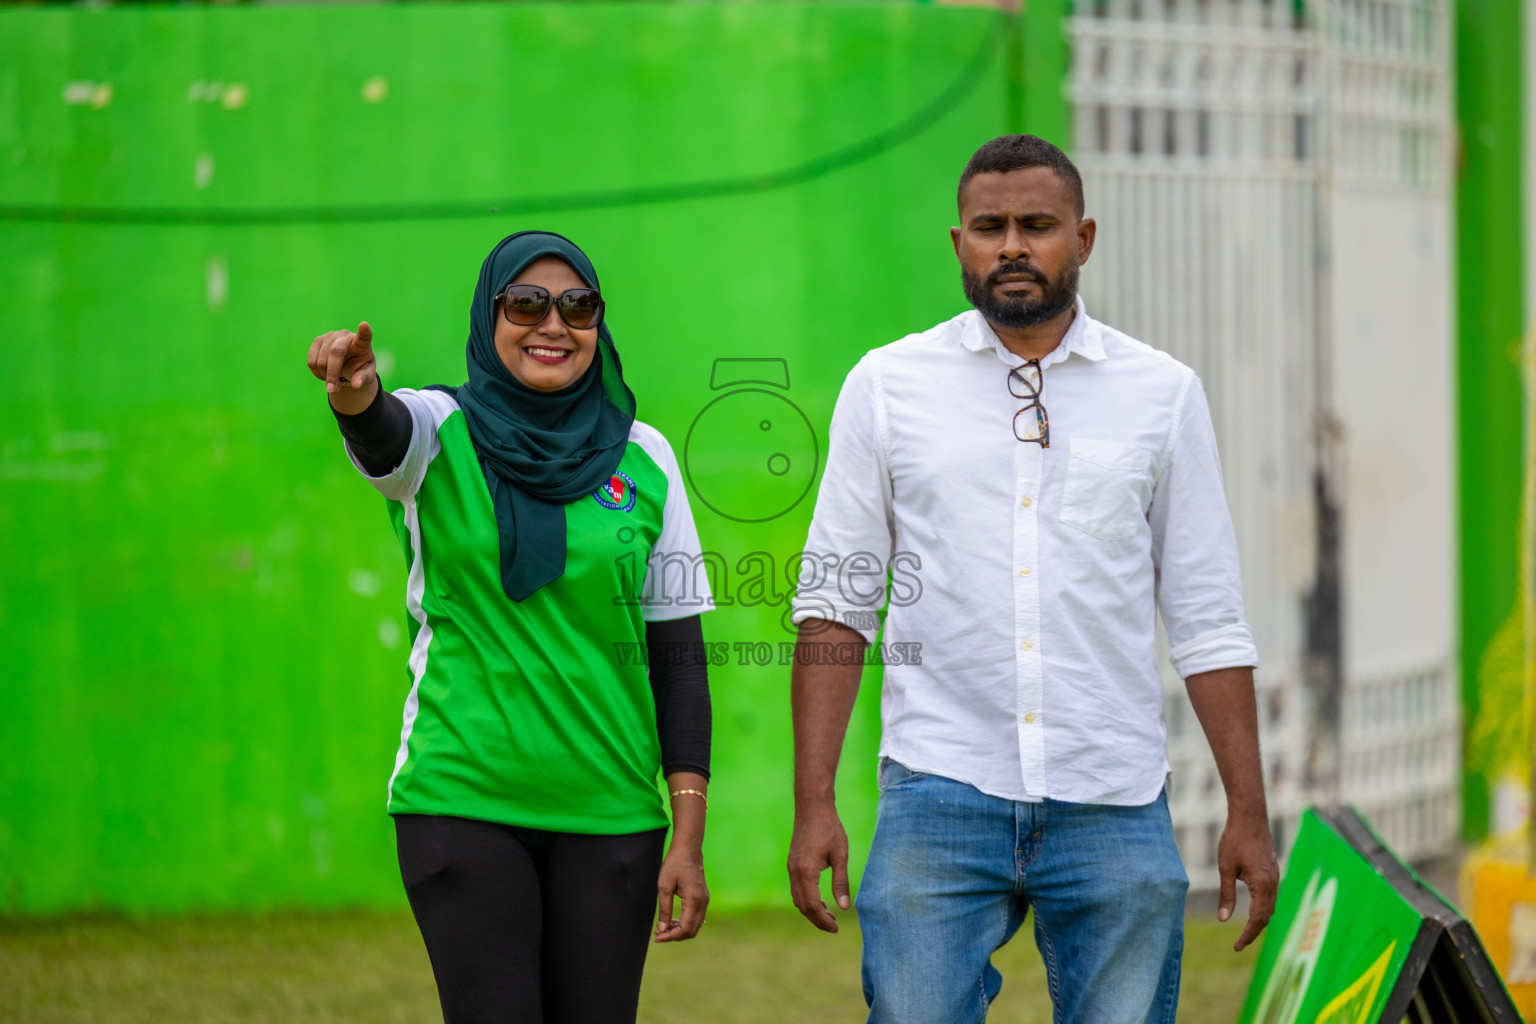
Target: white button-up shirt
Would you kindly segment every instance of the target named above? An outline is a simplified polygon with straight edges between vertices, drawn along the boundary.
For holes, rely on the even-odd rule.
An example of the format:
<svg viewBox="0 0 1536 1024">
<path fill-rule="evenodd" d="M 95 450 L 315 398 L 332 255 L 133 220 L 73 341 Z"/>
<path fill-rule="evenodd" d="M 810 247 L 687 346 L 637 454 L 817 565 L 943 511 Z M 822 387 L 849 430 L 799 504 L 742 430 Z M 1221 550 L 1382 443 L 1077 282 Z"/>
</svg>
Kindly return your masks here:
<svg viewBox="0 0 1536 1024">
<path fill-rule="evenodd" d="M 1041 401 L 1048 413 L 1050 448 L 1017 440 L 1011 421 L 1026 401 L 1010 394 L 1008 370 L 1022 365 L 975 310 L 866 354 L 847 377 L 832 418 L 829 455 L 806 547 L 829 571 L 803 573 L 792 621 L 816 617 L 843 622 L 876 641 L 875 610 L 887 604 L 881 752 L 918 771 L 960 779 L 989 794 L 1013 800 L 1143 805 L 1157 798 L 1168 773 L 1162 687 L 1155 657 L 1154 606 L 1162 613 L 1175 669 L 1183 676 L 1258 662 L 1243 608 L 1237 554 L 1207 402 L 1196 373 L 1171 357 L 1088 317 L 1079 298 L 1073 323 L 1059 346 L 1041 361 Z"/>
</svg>

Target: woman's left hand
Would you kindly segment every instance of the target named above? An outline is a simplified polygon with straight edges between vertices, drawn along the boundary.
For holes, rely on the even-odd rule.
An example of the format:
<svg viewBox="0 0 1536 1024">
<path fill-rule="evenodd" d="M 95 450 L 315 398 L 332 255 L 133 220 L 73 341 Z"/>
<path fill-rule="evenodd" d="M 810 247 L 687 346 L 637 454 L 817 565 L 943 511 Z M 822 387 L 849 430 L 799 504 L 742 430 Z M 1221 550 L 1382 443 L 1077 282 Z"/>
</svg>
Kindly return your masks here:
<svg viewBox="0 0 1536 1024">
<path fill-rule="evenodd" d="M 654 942 L 680 941 L 696 937 L 703 923 L 709 899 L 701 848 L 696 844 L 675 841 L 666 855 L 658 879 L 658 895 L 659 913 Z M 674 898 L 681 899 L 681 914 L 674 917 Z"/>
</svg>

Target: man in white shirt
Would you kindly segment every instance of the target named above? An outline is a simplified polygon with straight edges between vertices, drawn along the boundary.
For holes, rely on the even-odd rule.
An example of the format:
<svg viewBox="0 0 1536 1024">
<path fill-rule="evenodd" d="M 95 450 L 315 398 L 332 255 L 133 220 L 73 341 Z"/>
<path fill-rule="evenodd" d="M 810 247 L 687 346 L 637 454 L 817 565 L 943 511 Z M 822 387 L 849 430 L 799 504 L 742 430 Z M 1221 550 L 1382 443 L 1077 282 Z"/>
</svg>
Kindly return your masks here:
<svg viewBox="0 0 1536 1024">
<path fill-rule="evenodd" d="M 1002 981 L 989 959 L 1032 912 L 1058 1024 L 1174 1022 L 1187 880 L 1172 835 L 1164 790 L 1168 769 L 1162 690 L 1154 653 L 1154 615 L 1160 609 L 1178 669 L 1215 755 L 1229 809 L 1219 848 L 1221 921 L 1232 916 L 1237 878 L 1250 888 L 1250 916 L 1234 948 L 1247 946 L 1269 921 L 1279 874 L 1266 816 L 1252 673 L 1258 659 L 1243 610 L 1236 550 L 1206 398 L 1196 374 L 1167 355 L 1090 318 L 1077 294 L 1078 270 L 1092 252 L 1096 223 L 1084 217 L 1081 176 L 1061 150 L 1031 135 L 990 141 L 973 156 L 959 180 L 960 226 L 950 230 L 971 312 L 867 353 L 848 376 L 832 417 L 830 450 L 806 549 L 828 570 L 803 573 L 792 616 L 801 629 L 792 681 L 796 814 L 788 865 L 795 904 L 819 929 L 838 930 L 820 892 L 821 871 L 831 868 L 836 905 L 849 908 L 848 840 L 836 813 L 833 781 L 864 658 L 850 656 L 878 636 L 874 612 L 887 604 L 884 573 L 839 569 L 901 566 L 914 583 L 890 594 L 882 639 L 907 653 L 884 670 L 879 821 L 857 901 L 864 940 L 863 985 L 872 1024 L 981 1022 Z"/>
</svg>

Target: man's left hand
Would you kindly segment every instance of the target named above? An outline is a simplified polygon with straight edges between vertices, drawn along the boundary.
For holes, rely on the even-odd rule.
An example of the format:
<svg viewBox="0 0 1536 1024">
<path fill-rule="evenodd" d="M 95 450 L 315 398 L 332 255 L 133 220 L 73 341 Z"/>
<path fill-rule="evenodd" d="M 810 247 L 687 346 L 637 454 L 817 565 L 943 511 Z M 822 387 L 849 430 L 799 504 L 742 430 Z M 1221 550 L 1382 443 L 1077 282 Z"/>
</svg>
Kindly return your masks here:
<svg viewBox="0 0 1536 1024">
<path fill-rule="evenodd" d="M 1240 952 L 1258 937 L 1273 915 L 1280 873 L 1267 820 L 1241 821 L 1230 817 L 1218 844 L 1218 865 L 1220 876 L 1218 919 L 1224 922 L 1231 918 L 1236 902 L 1236 880 L 1242 880 L 1248 888 L 1250 896 L 1249 917 L 1233 948 Z"/>
</svg>

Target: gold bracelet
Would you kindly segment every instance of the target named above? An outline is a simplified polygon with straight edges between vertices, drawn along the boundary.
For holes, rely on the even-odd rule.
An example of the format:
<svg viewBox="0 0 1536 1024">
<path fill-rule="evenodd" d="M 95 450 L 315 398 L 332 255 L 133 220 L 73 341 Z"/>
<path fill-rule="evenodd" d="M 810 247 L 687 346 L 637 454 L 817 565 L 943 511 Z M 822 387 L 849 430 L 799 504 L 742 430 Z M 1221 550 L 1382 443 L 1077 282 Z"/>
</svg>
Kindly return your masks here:
<svg viewBox="0 0 1536 1024">
<path fill-rule="evenodd" d="M 684 795 L 694 795 L 698 797 L 703 801 L 706 812 L 708 804 L 707 798 L 704 792 L 694 789 L 682 789 L 675 791 L 671 791 L 671 796 L 676 797 Z"/>
</svg>

